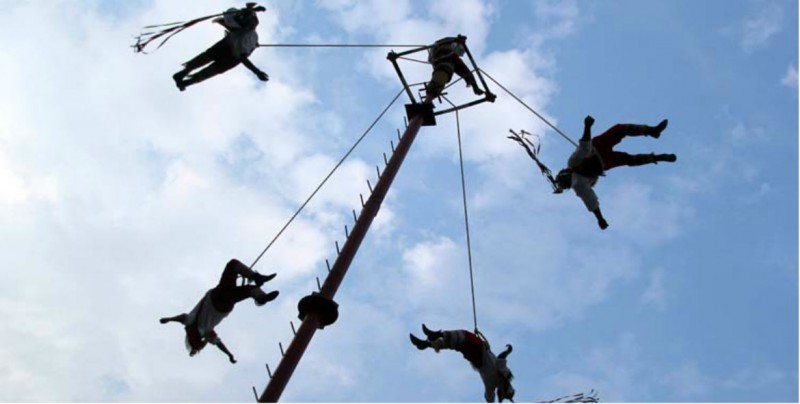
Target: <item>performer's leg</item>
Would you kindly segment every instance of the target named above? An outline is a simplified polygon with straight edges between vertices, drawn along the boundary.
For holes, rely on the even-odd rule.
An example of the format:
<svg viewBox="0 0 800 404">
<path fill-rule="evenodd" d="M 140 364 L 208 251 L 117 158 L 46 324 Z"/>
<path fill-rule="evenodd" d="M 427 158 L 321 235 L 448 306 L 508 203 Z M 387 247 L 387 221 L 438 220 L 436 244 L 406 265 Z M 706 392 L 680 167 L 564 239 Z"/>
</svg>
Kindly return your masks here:
<svg viewBox="0 0 800 404">
<path fill-rule="evenodd" d="M 657 154 L 651 153 L 649 154 L 643 154 L 629 155 L 630 157 L 628 161 L 625 165 L 630 166 L 637 166 L 649 164 L 655 164 L 659 162 L 674 162 L 678 159 L 675 154 Z"/>
<path fill-rule="evenodd" d="M 232 69 L 241 62 L 237 60 L 225 59 L 227 60 L 217 60 L 197 73 L 190 75 L 188 79 L 182 81 L 184 88 L 201 82 Z"/>
<path fill-rule="evenodd" d="M 600 157 L 603 163 L 603 169 L 607 170 L 618 165 L 614 163 L 616 152 L 612 149 L 625 137 L 626 127 L 622 124 L 616 124 L 601 134 L 591 139 L 592 146 Z"/>
<path fill-rule="evenodd" d="M 662 131 L 668 126 L 668 120 L 664 119 L 657 126 L 652 126 L 641 124 L 618 124 L 612 127 L 621 132 L 622 136 L 650 136 L 654 138 L 659 138 Z"/>
<path fill-rule="evenodd" d="M 460 57 L 454 57 L 453 61 L 455 73 L 464 79 L 468 87 L 471 87 L 476 95 L 482 95 L 485 93 L 478 86 L 474 75 L 469 68 Z"/>
<path fill-rule="evenodd" d="M 440 63 L 435 66 L 430 82 L 426 86 L 426 94 L 428 99 L 439 96 L 447 84 L 452 78 L 453 70 L 453 66 L 447 63 Z"/>
<path fill-rule="evenodd" d="M 264 275 L 252 270 L 252 269 L 236 259 L 231 259 L 226 266 L 226 270 L 230 269 L 235 275 L 239 275 L 244 277 L 255 282 L 259 286 L 268 281 L 274 278 L 277 274 Z M 224 272 L 223 274 L 223 280 L 224 278 Z M 235 281 L 234 284 L 235 287 Z"/>
<path fill-rule="evenodd" d="M 231 53 L 230 48 L 230 44 L 227 38 L 223 38 L 205 51 L 183 64 L 184 68 L 180 71 L 174 74 L 173 78 L 176 84 L 181 91 L 185 90 L 186 85 L 184 81 L 185 77 L 192 71 L 200 68 L 214 61 L 222 58 Z"/>
<path fill-rule="evenodd" d="M 247 285 L 243 286 L 239 286 L 230 291 L 228 298 L 232 305 L 233 305 L 249 298 L 253 298 L 259 306 L 273 300 L 278 296 L 279 292 L 275 291 L 267 293 L 257 286 L 253 285 Z"/>
</svg>

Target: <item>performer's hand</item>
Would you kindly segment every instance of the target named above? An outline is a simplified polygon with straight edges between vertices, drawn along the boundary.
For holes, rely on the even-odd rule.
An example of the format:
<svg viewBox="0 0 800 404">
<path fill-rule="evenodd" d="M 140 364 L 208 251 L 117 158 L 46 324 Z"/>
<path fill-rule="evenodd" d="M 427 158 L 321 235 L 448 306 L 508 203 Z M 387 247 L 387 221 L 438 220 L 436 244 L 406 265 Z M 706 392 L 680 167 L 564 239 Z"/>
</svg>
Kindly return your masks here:
<svg viewBox="0 0 800 404">
<path fill-rule="evenodd" d="M 601 229 L 604 230 L 609 226 L 607 222 L 604 218 L 600 218 L 602 219 L 598 219 L 598 224 Z"/>
<path fill-rule="evenodd" d="M 584 120 L 585 125 L 590 126 L 592 126 L 595 121 L 593 117 L 591 115 L 587 115 Z"/>
<path fill-rule="evenodd" d="M 229 360 L 232 364 L 236 364 L 237 362 L 234 357 L 233 355 L 229 355 Z"/>
<path fill-rule="evenodd" d="M 259 72 L 258 71 L 257 76 L 261 81 L 265 81 L 265 82 L 269 80 L 269 75 L 264 72 Z"/>
</svg>

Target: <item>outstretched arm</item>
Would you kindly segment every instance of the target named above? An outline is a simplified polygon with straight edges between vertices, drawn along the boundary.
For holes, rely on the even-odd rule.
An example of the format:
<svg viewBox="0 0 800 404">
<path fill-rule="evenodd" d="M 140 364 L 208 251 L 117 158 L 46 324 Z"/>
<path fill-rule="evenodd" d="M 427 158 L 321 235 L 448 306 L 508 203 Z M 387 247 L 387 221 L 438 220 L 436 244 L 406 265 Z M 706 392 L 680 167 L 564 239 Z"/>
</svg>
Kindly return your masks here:
<svg viewBox="0 0 800 404">
<path fill-rule="evenodd" d="M 602 214 L 597 196 L 591 186 L 591 184 L 587 178 L 580 175 L 573 175 L 574 180 L 573 181 L 572 187 L 578 197 L 582 199 L 587 209 L 594 214 L 601 229 L 607 229 L 608 224 Z"/>
<path fill-rule="evenodd" d="M 269 76 L 265 73 L 256 67 L 249 59 L 250 58 L 243 58 L 242 63 L 245 67 L 246 67 L 252 72 L 262 81 L 267 81 L 269 80 Z"/>
<path fill-rule="evenodd" d="M 608 224 L 603 216 L 601 211 L 599 207 L 597 207 L 592 213 L 594 214 L 597 220 L 599 227 L 603 230 L 605 230 L 608 226 Z"/>
<path fill-rule="evenodd" d="M 590 141 L 591 139 L 591 127 L 594 123 L 594 119 L 591 115 L 587 115 L 585 119 L 584 120 L 584 129 L 583 134 L 580 140 L 583 141 Z"/>
<path fill-rule="evenodd" d="M 185 324 L 185 321 L 187 317 L 187 314 L 183 313 L 182 314 L 171 317 L 166 317 L 159 320 L 161 324 L 165 324 L 169 322 L 177 322 Z"/>
<path fill-rule="evenodd" d="M 222 342 L 218 337 L 216 340 L 209 342 L 216 346 L 224 353 L 228 356 L 229 360 L 233 365 L 237 362 L 234 357 L 233 355 Z"/>
</svg>

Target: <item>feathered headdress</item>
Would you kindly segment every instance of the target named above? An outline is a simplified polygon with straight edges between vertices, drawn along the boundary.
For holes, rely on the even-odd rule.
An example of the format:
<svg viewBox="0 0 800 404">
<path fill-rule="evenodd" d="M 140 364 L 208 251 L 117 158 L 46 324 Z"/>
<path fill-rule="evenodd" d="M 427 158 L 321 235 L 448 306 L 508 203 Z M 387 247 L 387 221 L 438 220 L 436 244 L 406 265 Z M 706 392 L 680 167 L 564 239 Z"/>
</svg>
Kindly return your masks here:
<svg viewBox="0 0 800 404">
<path fill-rule="evenodd" d="M 136 36 L 136 42 L 132 47 L 135 53 L 141 53 L 148 54 L 143 50 L 151 43 L 160 38 L 165 38 L 157 45 L 156 50 L 162 46 L 175 35 L 188 28 L 204 21 L 223 16 L 227 14 L 240 12 L 242 10 L 236 9 L 233 11 L 228 11 L 221 13 L 198 18 L 184 22 L 176 22 L 164 24 L 147 26 L 143 28 L 145 31 Z M 257 3 L 247 3 L 244 10 L 261 11 L 266 11 L 265 7 L 257 5 Z M 146 31 L 155 29 L 154 31 Z"/>
<path fill-rule="evenodd" d="M 508 130 L 513 134 L 506 137 L 515 141 L 524 147 L 529 156 L 534 160 L 541 172 L 549 181 L 553 189 L 554 193 L 561 193 L 563 190 L 558 184 L 551 171 L 546 165 L 541 162 L 539 158 L 540 144 L 538 144 L 538 136 L 536 144 L 527 137 L 532 135 L 524 130 L 521 130 L 519 134 L 518 134 L 511 129 Z"/>
<path fill-rule="evenodd" d="M 596 391 L 592 389 L 588 394 L 580 393 L 567 396 L 560 397 L 552 400 L 544 401 L 539 401 L 539 403 L 598 403 L 599 399 Z"/>
</svg>

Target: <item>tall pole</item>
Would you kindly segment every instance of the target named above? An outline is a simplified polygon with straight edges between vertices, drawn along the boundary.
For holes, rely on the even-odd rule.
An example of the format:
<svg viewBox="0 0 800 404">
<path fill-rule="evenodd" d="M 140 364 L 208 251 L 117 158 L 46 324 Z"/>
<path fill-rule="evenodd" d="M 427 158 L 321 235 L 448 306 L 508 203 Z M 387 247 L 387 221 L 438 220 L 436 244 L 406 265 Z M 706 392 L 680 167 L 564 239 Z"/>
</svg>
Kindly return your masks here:
<svg viewBox="0 0 800 404">
<path fill-rule="evenodd" d="M 373 191 L 364 205 L 363 209 L 343 247 L 321 288 L 318 296 L 332 303 L 335 295 L 348 269 L 382 204 L 388 191 L 423 123 L 423 118 L 420 114 L 411 119 L 392 156 L 388 162 Z M 259 398 L 259 402 L 277 402 L 314 335 L 316 330 L 330 322 L 322 318 L 324 314 L 314 310 L 310 310 L 305 315 L 299 328 L 263 392 Z"/>
</svg>

